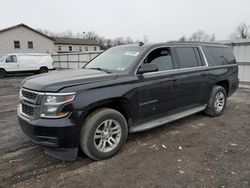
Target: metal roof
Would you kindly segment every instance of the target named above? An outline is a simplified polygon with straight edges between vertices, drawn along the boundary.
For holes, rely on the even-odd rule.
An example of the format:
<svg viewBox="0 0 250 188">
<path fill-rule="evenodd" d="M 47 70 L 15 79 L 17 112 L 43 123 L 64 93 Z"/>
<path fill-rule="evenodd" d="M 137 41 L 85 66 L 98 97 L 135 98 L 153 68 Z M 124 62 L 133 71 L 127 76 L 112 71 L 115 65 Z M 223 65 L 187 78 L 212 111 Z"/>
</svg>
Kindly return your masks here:
<svg viewBox="0 0 250 188">
<path fill-rule="evenodd" d="M 97 41 L 95 40 L 89 40 L 78 38 L 73 38 L 57 37 L 52 38 L 54 39 L 54 43 L 57 44 L 64 44 L 79 45 L 99 45 Z"/>
</svg>

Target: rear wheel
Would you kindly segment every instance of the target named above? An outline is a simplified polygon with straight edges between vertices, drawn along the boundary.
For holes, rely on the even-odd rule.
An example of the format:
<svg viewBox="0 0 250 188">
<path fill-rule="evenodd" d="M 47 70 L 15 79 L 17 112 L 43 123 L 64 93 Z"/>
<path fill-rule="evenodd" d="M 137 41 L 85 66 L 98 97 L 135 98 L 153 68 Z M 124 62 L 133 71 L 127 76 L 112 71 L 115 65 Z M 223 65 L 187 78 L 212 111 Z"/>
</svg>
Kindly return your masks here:
<svg viewBox="0 0 250 188">
<path fill-rule="evenodd" d="M 5 77 L 6 73 L 7 72 L 3 69 L 0 69 L 0 78 L 1 78 Z"/>
<path fill-rule="evenodd" d="M 39 74 L 46 73 L 48 72 L 48 68 L 46 67 L 41 67 L 39 70 Z"/>
<path fill-rule="evenodd" d="M 220 115 L 223 114 L 226 104 L 226 100 L 227 100 L 226 96 L 227 96 L 226 92 L 224 88 L 220 86 L 214 86 L 211 93 L 209 101 L 206 108 L 204 112 L 208 115 L 215 117 Z"/>
<path fill-rule="evenodd" d="M 81 131 L 80 144 L 81 148 L 86 155 L 95 160 L 100 160 L 109 158 L 115 155 L 121 148 L 125 142 L 127 137 L 128 131 L 127 124 L 126 120 L 121 113 L 115 110 L 107 108 L 102 108 L 92 113 L 87 117 L 82 126 Z"/>
</svg>

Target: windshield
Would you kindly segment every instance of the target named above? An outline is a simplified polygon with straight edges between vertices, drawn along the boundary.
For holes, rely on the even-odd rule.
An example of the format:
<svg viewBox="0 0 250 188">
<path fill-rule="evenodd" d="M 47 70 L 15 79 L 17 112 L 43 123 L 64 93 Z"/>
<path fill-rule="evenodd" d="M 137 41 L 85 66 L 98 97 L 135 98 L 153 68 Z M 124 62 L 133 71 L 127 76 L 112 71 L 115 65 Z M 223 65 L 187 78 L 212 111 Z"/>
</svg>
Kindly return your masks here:
<svg viewBox="0 0 250 188">
<path fill-rule="evenodd" d="M 4 59 L 5 60 L 8 55 L 4 55 L 0 54 L 0 61 L 1 63 Z"/>
<path fill-rule="evenodd" d="M 99 69 L 108 70 L 112 72 L 123 72 L 128 70 L 129 68 L 134 62 L 139 54 L 140 54 L 141 50 L 139 47 L 114 47 L 107 50 L 98 56 L 86 65 L 84 68 L 95 69 Z"/>
</svg>

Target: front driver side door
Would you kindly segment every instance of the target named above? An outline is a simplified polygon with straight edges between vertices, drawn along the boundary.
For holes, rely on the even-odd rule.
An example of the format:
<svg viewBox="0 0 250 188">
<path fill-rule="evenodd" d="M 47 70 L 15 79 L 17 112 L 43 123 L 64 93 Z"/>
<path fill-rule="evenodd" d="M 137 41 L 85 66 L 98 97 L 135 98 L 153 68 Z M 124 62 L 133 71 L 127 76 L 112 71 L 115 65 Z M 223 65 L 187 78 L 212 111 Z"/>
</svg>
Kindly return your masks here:
<svg viewBox="0 0 250 188">
<path fill-rule="evenodd" d="M 4 63 L 3 67 L 7 72 L 18 71 L 19 71 L 19 66 L 17 60 L 17 56 L 15 55 L 11 55 L 7 57 Z"/>
<path fill-rule="evenodd" d="M 159 69 L 157 72 L 145 73 L 141 75 L 139 74 L 137 75 L 139 80 L 140 85 L 139 90 L 139 99 L 138 103 L 139 107 L 139 111 L 138 118 L 140 122 L 147 121 L 154 118 L 163 116 L 167 114 L 169 110 L 173 109 L 172 99 L 174 96 L 173 85 L 174 81 L 172 77 L 168 74 L 166 74 L 168 71 L 174 69 L 174 64 L 172 58 L 171 49 L 166 47 L 158 48 L 151 51 L 145 58 L 143 62 L 144 64 L 149 63 L 157 65 Z"/>
</svg>

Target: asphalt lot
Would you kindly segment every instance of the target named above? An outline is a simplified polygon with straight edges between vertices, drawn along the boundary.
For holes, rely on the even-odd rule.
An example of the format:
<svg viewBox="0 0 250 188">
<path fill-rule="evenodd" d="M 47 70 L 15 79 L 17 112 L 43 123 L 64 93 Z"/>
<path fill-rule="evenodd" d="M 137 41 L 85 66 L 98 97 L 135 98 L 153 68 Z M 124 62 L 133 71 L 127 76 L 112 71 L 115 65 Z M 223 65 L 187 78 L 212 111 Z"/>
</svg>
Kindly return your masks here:
<svg viewBox="0 0 250 188">
<path fill-rule="evenodd" d="M 212 118 L 204 115 L 200 113 L 149 131 L 129 135 L 129 139 L 119 154 L 111 159 L 103 161 L 96 162 L 86 157 L 83 153 L 79 153 L 77 160 L 73 162 L 66 162 L 60 161 L 44 154 L 42 147 L 33 144 L 21 131 L 17 122 L 16 111 L 19 86 L 22 80 L 25 76 L 19 77 L 9 77 L 0 79 L 0 182 L 0 187 L 8 187 L 12 186 L 17 187 L 244 187 L 250 187 L 250 90 L 240 89 L 228 100 L 227 107 L 223 116 Z"/>
</svg>

